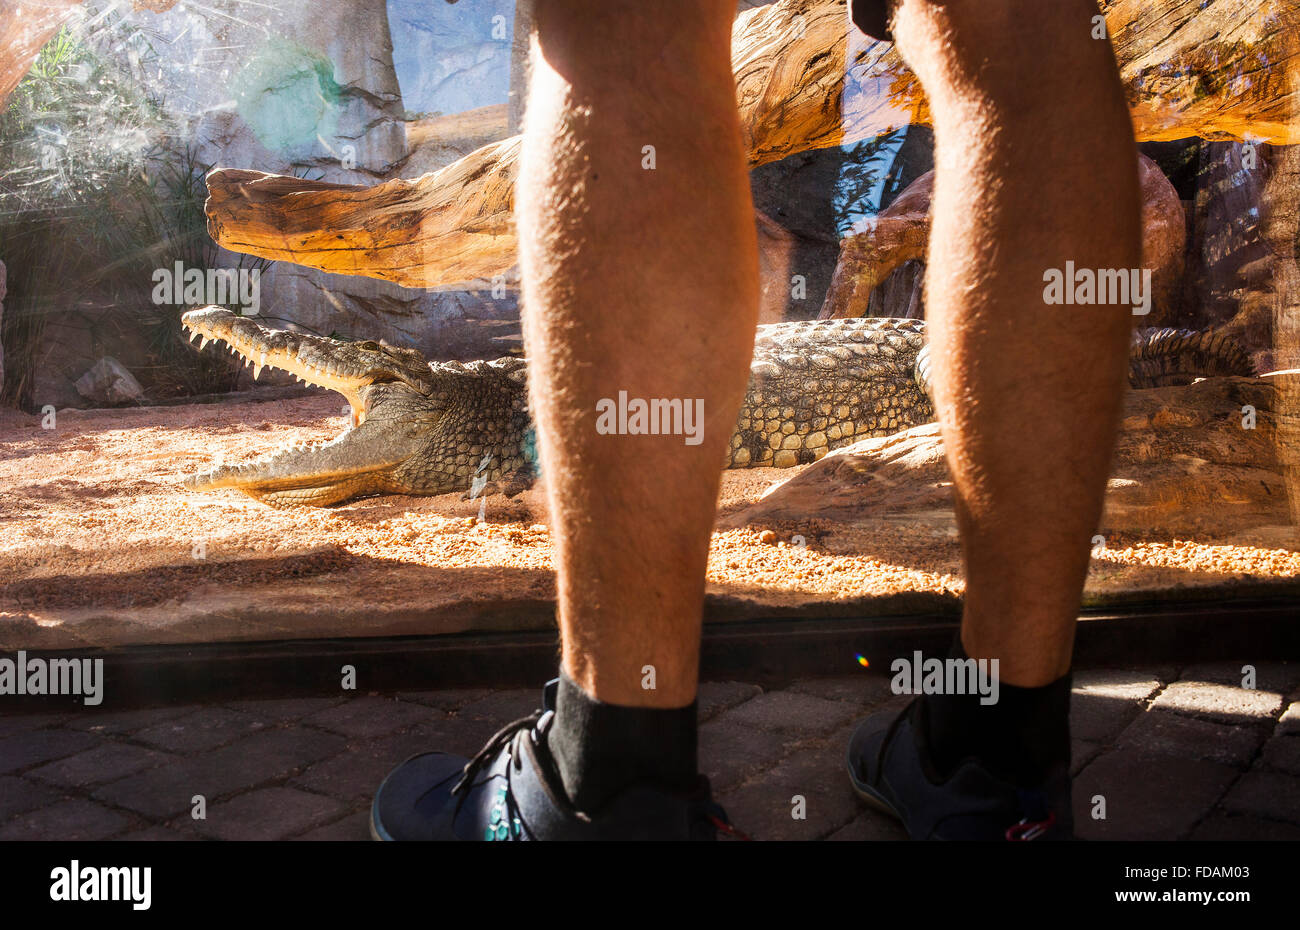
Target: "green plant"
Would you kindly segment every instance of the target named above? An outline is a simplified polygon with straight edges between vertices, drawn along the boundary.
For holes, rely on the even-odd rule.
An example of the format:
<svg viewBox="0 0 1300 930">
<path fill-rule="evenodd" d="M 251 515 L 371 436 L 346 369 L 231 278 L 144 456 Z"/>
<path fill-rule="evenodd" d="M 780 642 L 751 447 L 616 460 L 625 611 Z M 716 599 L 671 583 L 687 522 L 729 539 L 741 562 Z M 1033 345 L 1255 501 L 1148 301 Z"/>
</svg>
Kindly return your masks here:
<svg viewBox="0 0 1300 930">
<path fill-rule="evenodd" d="M 0 116 L 0 253 L 9 273 L 5 315 L 0 333 L 7 354 L 0 402 L 30 410 L 39 404 L 32 391 L 46 345 L 45 331 L 52 318 L 72 319 L 98 343 L 129 334 L 131 344 L 144 344 L 144 359 L 132 359 L 132 369 L 150 396 L 161 397 L 224 391 L 234 388 L 239 369 L 222 355 L 194 352 L 178 324 L 183 307 L 152 302 L 152 271 L 182 262 L 186 268 L 212 268 L 218 251 L 207 235 L 204 211 L 206 169 L 191 151 L 169 152 L 163 102 L 145 92 L 120 60 L 151 53 L 137 32 L 112 32 L 114 21 L 106 14 L 94 17 L 94 35 L 63 28 L 46 46 Z M 244 257 L 237 267 L 266 269 L 268 262 Z"/>
<path fill-rule="evenodd" d="M 2 401 L 24 407 L 33 405 L 34 373 L 43 360 L 38 357 L 48 321 L 54 313 L 93 313 L 96 305 L 122 300 L 133 288 L 131 263 L 118 260 L 132 249 L 131 222 L 121 222 L 119 205 L 141 189 L 151 130 L 159 125 L 157 106 L 140 92 L 128 75 L 97 54 L 86 40 L 65 27 L 46 45 L 0 117 L 0 256 L 8 268 L 8 292 L 1 336 L 7 353 Z"/>
<path fill-rule="evenodd" d="M 838 236 L 842 237 L 848 234 L 856 223 L 865 217 L 875 215 L 879 208 L 877 184 L 883 170 L 887 169 L 906 128 L 896 130 L 844 147 L 844 156 L 832 201 Z"/>
</svg>

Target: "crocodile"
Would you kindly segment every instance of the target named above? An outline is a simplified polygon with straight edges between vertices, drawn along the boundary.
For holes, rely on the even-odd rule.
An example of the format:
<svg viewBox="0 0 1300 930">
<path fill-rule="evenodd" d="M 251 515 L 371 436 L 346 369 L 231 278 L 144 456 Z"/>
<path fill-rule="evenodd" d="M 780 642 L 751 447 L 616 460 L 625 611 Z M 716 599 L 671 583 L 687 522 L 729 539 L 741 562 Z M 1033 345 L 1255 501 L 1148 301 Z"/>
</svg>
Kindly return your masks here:
<svg viewBox="0 0 1300 930">
<path fill-rule="evenodd" d="M 221 466 L 183 481 L 192 490 L 235 488 L 271 506 L 327 506 L 378 494 L 433 495 L 486 488 L 513 491 L 526 487 L 537 470 L 534 433 L 528 406 L 526 359 L 515 356 L 472 362 L 428 362 L 419 351 L 374 341 L 345 341 L 265 326 L 216 306 L 186 311 L 181 322 L 202 350 L 210 340 L 223 344 L 258 376 L 266 366 L 289 372 L 299 380 L 340 393 L 350 403 L 351 425 L 333 441 L 287 448 L 256 461 Z M 830 451 L 868 437 L 888 435 L 934 420 L 929 394 L 930 364 L 923 320 L 865 317 L 776 323 L 758 327 L 747 392 L 725 453 L 724 467 L 789 467 L 816 461 Z M 1225 335 L 1161 328 L 1135 331 L 1130 356 L 1130 387 L 1141 388 L 1190 383 L 1196 377 L 1254 374 L 1248 357 Z"/>
</svg>

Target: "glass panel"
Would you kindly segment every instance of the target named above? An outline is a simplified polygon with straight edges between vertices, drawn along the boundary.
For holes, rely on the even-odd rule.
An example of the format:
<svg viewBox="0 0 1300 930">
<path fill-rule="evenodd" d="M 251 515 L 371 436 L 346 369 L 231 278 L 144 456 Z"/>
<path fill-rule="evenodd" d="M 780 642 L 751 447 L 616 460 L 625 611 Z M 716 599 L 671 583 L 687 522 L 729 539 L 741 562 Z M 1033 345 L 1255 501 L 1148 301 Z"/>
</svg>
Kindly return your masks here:
<svg viewBox="0 0 1300 930">
<path fill-rule="evenodd" d="M 0 12 L 0 240 L 4 406 L 0 416 L 0 648 L 550 628 L 554 585 L 543 493 L 525 480 L 536 453 L 526 421 L 511 413 L 524 388 L 512 196 L 523 116 L 529 9 L 508 0 L 110 2 L 65 0 Z M 1209 0 L 1199 8 L 1118 0 L 1106 9 L 1140 144 L 1148 289 L 1135 318 L 1146 348 L 1130 395 L 1085 601 L 1092 606 L 1294 594 L 1300 561 L 1298 476 L 1300 156 L 1294 10 L 1267 0 Z M 922 320 L 934 139 L 921 87 L 892 48 L 851 30 L 841 1 L 741 2 L 732 44 L 760 238 L 763 323 L 868 316 Z M 834 428 L 816 425 L 818 406 L 839 407 L 823 385 L 793 404 L 765 404 L 764 424 L 806 417 L 794 448 L 745 447 L 724 476 L 709 574 L 710 619 L 952 611 L 962 590 L 961 564 L 940 439 L 921 393 L 887 416 L 855 403 Z M 1167 5 L 1180 28 L 1148 28 Z M 504 446 L 485 441 L 483 429 L 509 434 Z"/>
</svg>

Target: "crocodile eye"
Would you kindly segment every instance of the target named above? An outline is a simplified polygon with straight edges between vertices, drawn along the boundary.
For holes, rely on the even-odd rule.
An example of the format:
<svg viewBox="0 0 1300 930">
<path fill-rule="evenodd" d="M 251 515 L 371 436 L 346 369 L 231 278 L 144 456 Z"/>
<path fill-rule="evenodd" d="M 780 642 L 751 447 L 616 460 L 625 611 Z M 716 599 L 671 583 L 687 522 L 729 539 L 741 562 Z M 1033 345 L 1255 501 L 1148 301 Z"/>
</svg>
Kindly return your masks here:
<svg viewBox="0 0 1300 930">
<path fill-rule="evenodd" d="M 379 343 L 372 340 L 369 340 L 361 342 L 355 344 L 357 348 L 372 351 L 378 351 L 382 348 Z"/>
</svg>

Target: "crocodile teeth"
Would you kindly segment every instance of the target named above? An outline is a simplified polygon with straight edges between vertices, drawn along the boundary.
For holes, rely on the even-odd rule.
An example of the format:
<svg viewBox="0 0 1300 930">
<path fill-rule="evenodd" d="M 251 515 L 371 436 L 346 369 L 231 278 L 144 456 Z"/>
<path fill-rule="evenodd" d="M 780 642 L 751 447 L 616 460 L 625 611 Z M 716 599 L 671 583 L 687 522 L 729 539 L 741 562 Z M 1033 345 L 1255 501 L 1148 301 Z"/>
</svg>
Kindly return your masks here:
<svg viewBox="0 0 1300 930">
<path fill-rule="evenodd" d="M 204 335 L 201 335 L 200 351 L 207 345 L 210 340 L 208 336 Z"/>
<path fill-rule="evenodd" d="M 260 376 L 260 374 L 263 369 L 263 365 L 259 364 L 254 367 L 253 377 L 256 381 Z"/>
</svg>

